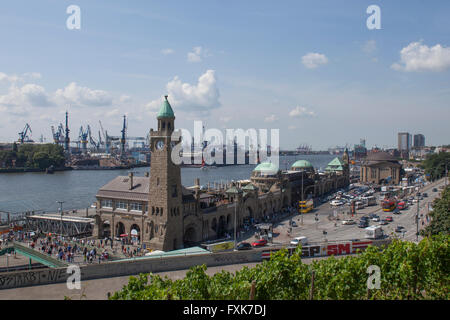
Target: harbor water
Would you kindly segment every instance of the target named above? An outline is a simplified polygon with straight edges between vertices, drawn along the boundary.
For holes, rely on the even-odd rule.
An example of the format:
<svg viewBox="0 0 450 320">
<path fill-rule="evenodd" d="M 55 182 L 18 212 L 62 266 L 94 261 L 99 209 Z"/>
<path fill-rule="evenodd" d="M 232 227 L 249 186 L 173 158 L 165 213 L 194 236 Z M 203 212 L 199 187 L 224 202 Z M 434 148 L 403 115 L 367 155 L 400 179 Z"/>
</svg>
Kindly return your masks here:
<svg viewBox="0 0 450 320">
<path fill-rule="evenodd" d="M 0 212 L 20 213 L 27 211 L 35 211 L 56 212 L 59 207 L 58 201 L 64 201 L 63 210 L 80 209 L 90 207 L 95 200 L 95 196 L 99 188 L 119 175 L 127 175 L 130 170 L 72 170 L 57 172 L 53 174 L 37 173 L 9 173 L 0 175 Z M 224 182 L 234 180 L 249 179 L 252 171 L 256 165 L 247 165 L 229 166 L 204 169 L 196 168 L 181 168 L 182 185 L 189 186 L 194 185 L 194 178 L 200 178 L 201 185 L 217 182 Z M 336 156 L 327 154 L 313 155 L 280 156 L 279 165 L 282 170 L 288 169 L 297 160 L 304 159 L 309 161 L 317 169 L 323 169 Z M 131 169 L 137 176 L 142 176 L 151 169 L 143 167 Z"/>
</svg>

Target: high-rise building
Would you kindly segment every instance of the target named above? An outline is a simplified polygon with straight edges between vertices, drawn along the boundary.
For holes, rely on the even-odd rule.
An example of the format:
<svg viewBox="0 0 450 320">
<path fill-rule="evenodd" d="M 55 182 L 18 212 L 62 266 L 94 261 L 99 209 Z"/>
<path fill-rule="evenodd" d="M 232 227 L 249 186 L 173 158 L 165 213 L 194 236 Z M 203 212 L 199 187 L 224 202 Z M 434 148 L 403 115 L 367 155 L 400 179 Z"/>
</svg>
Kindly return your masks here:
<svg viewBox="0 0 450 320">
<path fill-rule="evenodd" d="M 407 132 L 401 132 L 399 133 L 398 134 L 398 149 L 402 158 L 408 157 L 409 151 L 411 148 L 411 135 Z"/>
<path fill-rule="evenodd" d="M 423 134 L 415 134 L 414 137 L 414 142 L 413 146 L 416 148 L 424 147 L 425 145 L 425 138 Z"/>
</svg>

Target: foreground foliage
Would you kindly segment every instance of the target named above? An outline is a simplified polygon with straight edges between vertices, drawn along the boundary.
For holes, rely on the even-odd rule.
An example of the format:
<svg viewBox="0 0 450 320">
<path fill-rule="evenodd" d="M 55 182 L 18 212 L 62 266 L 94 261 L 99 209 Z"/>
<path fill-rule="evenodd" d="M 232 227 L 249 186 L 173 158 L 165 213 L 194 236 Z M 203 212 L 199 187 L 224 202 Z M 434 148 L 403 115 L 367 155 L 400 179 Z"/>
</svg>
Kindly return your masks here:
<svg viewBox="0 0 450 320">
<path fill-rule="evenodd" d="M 418 244 L 397 240 L 383 250 L 370 246 L 358 256 L 334 257 L 314 261 L 309 265 L 302 263 L 299 249 L 290 257 L 286 250 L 281 250 L 271 257 L 271 261 L 265 261 L 252 268 L 245 267 L 233 274 L 225 270 L 212 276 L 206 275 L 206 265 L 193 267 L 187 273 L 185 278 L 175 281 L 152 274 L 142 274 L 137 277 L 130 277 L 129 283 L 120 291 L 112 295 L 110 299 L 152 300 L 157 299 L 211 299 L 248 299 L 252 281 L 256 282 L 255 299 L 310 299 L 311 270 L 315 271 L 314 292 L 314 299 L 449 299 L 450 272 L 449 267 L 449 238 L 446 234 L 430 238 L 426 238 Z M 367 268 L 371 265 L 378 265 L 381 271 L 380 290 L 367 290 Z"/>
<path fill-rule="evenodd" d="M 428 213 L 431 218 L 430 224 L 426 228 L 421 231 L 422 235 L 435 235 L 441 233 L 450 234 L 450 185 L 442 191 L 440 198 L 436 198 L 433 203 L 433 210 Z"/>
</svg>

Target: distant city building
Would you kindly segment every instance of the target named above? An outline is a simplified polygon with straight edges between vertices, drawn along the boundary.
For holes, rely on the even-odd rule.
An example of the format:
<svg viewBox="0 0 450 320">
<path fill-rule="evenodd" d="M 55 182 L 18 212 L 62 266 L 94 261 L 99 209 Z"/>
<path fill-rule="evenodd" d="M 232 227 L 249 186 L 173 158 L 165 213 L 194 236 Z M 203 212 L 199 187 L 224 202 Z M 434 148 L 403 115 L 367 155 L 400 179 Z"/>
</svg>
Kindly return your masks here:
<svg viewBox="0 0 450 320">
<path fill-rule="evenodd" d="M 367 152 L 366 143 L 365 139 L 360 139 L 360 144 L 355 144 L 354 147 L 353 157 L 356 161 L 357 160 L 361 159 L 367 156 Z"/>
<path fill-rule="evenodd" d="M 422 134 L 415 134 L 413 139 L 414 143 L 413 144 L 414 148 L 420 148 L 425 146 L 425 136 Z"/>
<path fill-rule="evenodd" d="M 400 153 L 402 158 L 407 158 L 409 154 L 409 152 L 411 148 L 411 135 L 407 132 L 400 132 L 402 133 L 398 133 L 398 149 Z"/>
<path fill-rule="evenodd" d="M 362 183 L 387 184 L 399 184 L 402 165 L 390 154 L 381 150 L 380 152 L 371 153 L 362 161 L 361 166 L 361 170 L 360 175 Z"/>
</svg>

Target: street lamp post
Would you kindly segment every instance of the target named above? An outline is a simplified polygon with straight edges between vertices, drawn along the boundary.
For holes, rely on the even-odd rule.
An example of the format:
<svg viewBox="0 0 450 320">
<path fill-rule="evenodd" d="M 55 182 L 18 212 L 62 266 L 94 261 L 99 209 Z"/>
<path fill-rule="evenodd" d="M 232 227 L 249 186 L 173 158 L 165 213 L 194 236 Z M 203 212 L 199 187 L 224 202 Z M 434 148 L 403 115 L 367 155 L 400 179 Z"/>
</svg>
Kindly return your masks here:
<svg viewBox="0 0 450 320">
<path fill-rule="evenodd" d="M 65 202 L 63 201 L 58 201 L 56 202 L 60 204 L 60 209 L 61 219 L 60 223 L 61 221 L 60 232 L 62 238 L 63 230 L 63 209 L 62 204 Z"/>
<path fill-rule="evenodd" d="M 418 201 L 417 203 L 417 207 L 416 224 L 416 240 L 418 243 L 419 227 L 419 212 L 420 198 L 421 197 L 417 196 Z"/>
<path fill-rule="evenodd" d="M 302 172 L 302 190 L 301 188 L 302 192 L 301 195 L 302 203 L 300 207 L 301 221 L 301 225 L 303 225 L 303 216 L 302 207 L 304 199 L 303 193 L 304 191 L 303 182 L 305 181 L 303 180 L 304 174 L 304 169 Z"/>
</svg>

